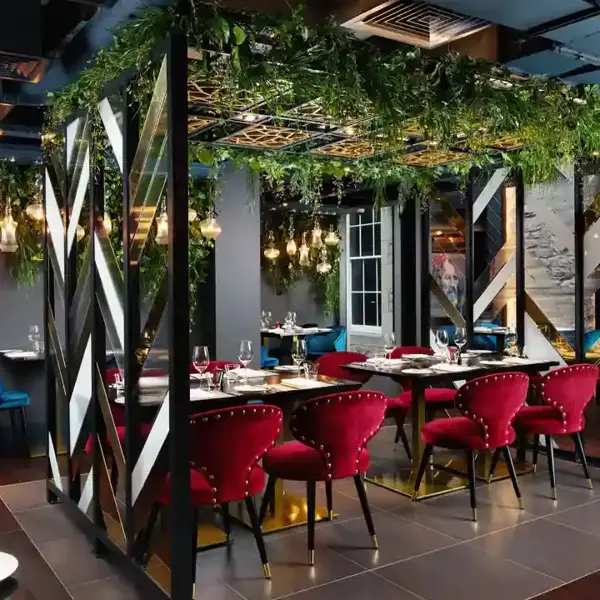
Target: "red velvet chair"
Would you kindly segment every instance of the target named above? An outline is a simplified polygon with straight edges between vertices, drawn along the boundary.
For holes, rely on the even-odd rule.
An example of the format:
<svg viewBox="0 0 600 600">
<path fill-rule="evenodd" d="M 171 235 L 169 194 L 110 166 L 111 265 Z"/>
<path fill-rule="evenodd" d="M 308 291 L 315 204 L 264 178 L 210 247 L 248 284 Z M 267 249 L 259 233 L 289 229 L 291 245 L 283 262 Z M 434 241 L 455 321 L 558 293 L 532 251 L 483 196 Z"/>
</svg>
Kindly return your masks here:
<svg viewBox="0 0 600 600">
<path fill-rule="evenodd" d="M 570 435 L 574 442 L 577 453 L 590 488 L 592 484 L 589 474 L 581 434 L 585 426 L 584 409 L 595 395 L 598 376 L 598 367 L 590 364 L 580 364 L 553 370 L 539 380 L 536 387 L 543 405 L 523 407 L 516 416 L 515 426 L 525 434 L 533 434 L 534 444 L 533 462 L 536 469 L 539 447 L 539 435 L 545 435 L 547 457 L 553 498 L 556 499 L 556 491 L 553 440 L 554 435 Z"/>
<path fill-rule="evenodd" d="M 270 579 L 271 575 L 264 541 L 253 497 L 262 491 L 265 485 L 265 472 L 259 464 L 265 453 L 275 444 L 282 426 L 282 412 L 278 407 L 262 405 L 253 407 L 244 406 L 220 409 L 194 415 L 191 419 L 191 451 L 190 462 L 191 498 L 194 509 L 194 523 L 197 523 L 197 509 L 202 506 L 221 507 L 226 532 L 229 542 L 231 534 L 229 514 L 229 503 L 244 500 L 263 566 L 265 577 Z M 168 476 L 153 508 L 139 543 L 143 555 L 147 555 L 151 534 L 163 506 L 170 505 L 170 480 Z M 196 542 L 194 538 L 194 555 L 196 551 Z"/>
<path fill-rule="evenodd" d="M 455 450 L 464 450 L 467 456 L 471 505 L 473 520 L 477 521 L 475 482 L 475 452 L 497 449 L 493 459 L 497 462 L 499 451 L 503 452 L 515 493 L 522 509 L 521 496 L 511 455 L 509 445 L 514 442 L 516 435 L 511 425 L 516 415 L 526 400 L 529 383 L 528 375 L 521 373 L 506 373 L 485 376 L 470 381 L 459 388 L 456 398 L 457 407 L 464 416 L 436 420 L 426 423 L 422 430 L 422 439 L 426 444 L 414 487 L 415 496 L 417 494 L 424 474 L 435 446 Z"/>
<path fill-rule="evenodd" d="M 363 354 L 356 352 L 333 352 L 323 355 L 317 359 L 315 363 L 319 366 L 319 374 L 339 379 L 343 379 L 356 382 L 363 384 L 367 382 L 371 377 L 371 373 L 362 373 L 354 372 L 344 368 L 348 364 L 356 362 L 358 363 L 367 361 L 367 357 Z"/>
<path fill-rule="evenodd" d="M 397 396 L 388 398 L 386 417 L 394 418 L 397 428 L 394 444 L 401 440 L 405 451 L 409 459 L 412 460 L 412 454 L 409 442 L 404 429 L 404 424 L 407 413 L 411 406 L 412 402 L 412 394 L 410 382 L 406 382 L 403 386 L 403 392 Z M 446 410 L 454 408 L 457 390 L 452 388 L 448 389 L 444 388 L 429 388 L 425 390 L 425 402 L 430 413 L 436 410 Z M 425 354 L 430 356 L 434 355 L 434 351 L 430 348 L 417 346 L 401 346 L 394 349 L 391 354 L 391 358 L 401 358 L 407 354 Z"/>
<path fill-rule="evenodd" d="M 291 432 L 297 440 L 275 446 L 264 456 L 263 467 L 269 475 L 266 493 L 261 508 L 260 519 L 263 520 L 277 479 L 306 481 L 308 502 L 308 538 L 309 564 L 314 565 L 314 553 L 316 482 L 321 481 L 326 483 L 328 491 L 328 510 L 332 511 L 331 484 L 333 480 L 353 477 L 368 529 L 376 549 L 377 541 L 362 477 L 370 465 L 370 457 L 366 445 L 379 429 L 384 419 L 386 398 L 382 393 L 367 391 L 354 391 L 330 395 L 306 402 L 295 411 L 290 422 Z"/>
</svg>

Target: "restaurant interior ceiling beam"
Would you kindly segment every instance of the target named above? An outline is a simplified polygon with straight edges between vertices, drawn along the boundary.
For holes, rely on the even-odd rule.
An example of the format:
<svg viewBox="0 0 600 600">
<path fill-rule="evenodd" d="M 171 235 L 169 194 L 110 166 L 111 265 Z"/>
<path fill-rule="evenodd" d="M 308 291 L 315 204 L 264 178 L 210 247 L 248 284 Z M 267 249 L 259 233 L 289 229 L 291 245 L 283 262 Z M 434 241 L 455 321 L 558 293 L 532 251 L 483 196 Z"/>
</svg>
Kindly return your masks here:
<svg viewBox="0 0 600 600">
<path fill-rule="evenodd" d="M 589 8 L 569 14 L 536 26 L 525 32 L 526 37 L 531 37 L 542 36 L 553 31 L 581 22 L 596 16 L 600 15 L 600 5 L 594 5 Z"/>
</svg>

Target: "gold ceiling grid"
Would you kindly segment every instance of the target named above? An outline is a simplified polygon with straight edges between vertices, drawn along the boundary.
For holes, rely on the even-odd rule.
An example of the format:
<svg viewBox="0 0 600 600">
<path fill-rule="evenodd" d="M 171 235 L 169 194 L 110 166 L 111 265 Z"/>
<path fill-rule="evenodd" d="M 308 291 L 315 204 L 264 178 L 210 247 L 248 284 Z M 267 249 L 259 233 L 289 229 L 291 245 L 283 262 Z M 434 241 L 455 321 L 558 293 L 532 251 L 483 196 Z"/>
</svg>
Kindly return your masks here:
<svg viewBox="0 0 600 600">
<path fill-rule="evenodd" d="M 245 146 L 270 150 L 281 149 L 306 140 L 313 136 L 310 132 L 301 130 L 267 125 L 258 125 L 240 131 L 221 140 L 218 142 L 238 146 Z"/>
<path fill-rule="evenodd" d="M 409 166 L 422 166 L 426 167 L 439 166 L 463 160 L 469 156 L 464 153 L 431 149 L 423 150 L 407 154 L 397 159 L 397 163 Z"/>
<path fill-rule="evenodd" d="M 352 159 L 368 157 L 375 155 L 375 148 L 373 144 L 365 140 L 357 139 L 344 139 L 312 150 L 311 152 L 318 155 Z"/>
</svg>

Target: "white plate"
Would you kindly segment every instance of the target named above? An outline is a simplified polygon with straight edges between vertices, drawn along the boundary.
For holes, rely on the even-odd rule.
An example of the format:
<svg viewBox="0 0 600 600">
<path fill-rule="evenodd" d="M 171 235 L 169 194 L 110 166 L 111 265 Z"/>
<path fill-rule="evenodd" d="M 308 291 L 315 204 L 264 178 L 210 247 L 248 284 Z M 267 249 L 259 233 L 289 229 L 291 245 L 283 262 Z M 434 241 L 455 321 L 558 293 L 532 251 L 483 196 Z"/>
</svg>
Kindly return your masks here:
<svg viewBox="0 0 600 600">
<path fill-rule="evenodd" d="M 301 366 L 289 365 L 281 365 L 273 368 L 274 371 L 281 372 L 297 372 L 301 370 Z"/>
<path fill-rule="evenodd" d="M 14 574 L 17 569 L 19 564 L 17 559 L 13 556 L 6 553 L 0 552 L 0 582 L 10 577 Z"/>
<path fill-rule="evenodd" d="M 401 372 L 402 374 L 413 375 L 421 375 L 432 374 L 433 372 L 431 369 L 427 368 L 418 369 L 416 368 L 411 368 L 407 369 L 403 369 Z"/>
<path fill-rule="evenodd" d="M 430 359 L 434 358 L 432 355 L 415 353 L 416 354 L 405 354 L 401 357 L 403 358 L 411 360 L 420 359 Z"/>
<path fill-rule="evenodd" d="M 258 394 L 267 392 L 269 388 L 267 385 L 239 385 L 234 387 L 234 391 L 241 394 Z"/>
<path fill-rule="evenodd" d="M 478 355 L 491 354 L 494 352 L 491 350 L 483 349 L 481 350 L 470 350 L 469 349 L 468 354 L 473 355 Z M 468 353 L 464 353 L 463 356 L 464 356 Z"/>
</svg>

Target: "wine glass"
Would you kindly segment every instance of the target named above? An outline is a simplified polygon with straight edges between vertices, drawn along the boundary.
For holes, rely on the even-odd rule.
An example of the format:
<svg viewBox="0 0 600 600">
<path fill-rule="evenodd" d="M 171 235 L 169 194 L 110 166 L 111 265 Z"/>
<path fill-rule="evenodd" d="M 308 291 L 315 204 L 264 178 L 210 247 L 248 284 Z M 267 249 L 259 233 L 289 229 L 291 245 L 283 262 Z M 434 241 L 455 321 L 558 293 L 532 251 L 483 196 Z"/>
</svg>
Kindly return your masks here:
<svg viewBox="0 0 600 600">
<path fill-rule="evenodd" d="M 266 322 L 267 317 L 266 313 L 263 309 L 261 312 L 261 317 L 260 322 L 261 330 L 263 330 L 267 328 L 267 320 Z"/>
<path fill-rule="evenodd" d="M 243 380 L 247 383 L 248 380 L 247 373 L 248 364 L 250 364 L 254 356 L 253 347 L 252 341 L 248 340 L 242 340 L 240 343 L 238 353 L 238 358 L 239 362 L 243 365 L 246 374 Z"/>
<path fill-rule="evenodd" d="M 33 350 L 35 352 L 37 352 L 38 343 L 40 339 L 40 331 L 38 325 L 33 325 L 29 327 L 28 339 L 32 342 Z"/>
<path fill-rule="evenodd" d="M 296 338 L 293 342 L 292 347 L 292 359 L 298 371 L 300 366 L 306 358 L 306 342 L 304 339 L 300 339 Z"/>
<path fill-rule="evenodd" d="M 210 360 L 209 355 L 209 349 L 205 346 L 194 346 L 193 351 L 192 363 L 197 372 L 202 376 L 204 372 L 208 369 Z M 207 387 L 210 391 L 210 382 Z"/>
<path fill-rule="evenodd" d="M 391 353 L 392 353 L 396 346 L 394 332 L 384 334 L 384 346 L 385 358 L 390 358 Z"/>
<path fill-rule="evenodd" d="M 289 331 L 291 329 L 292 325 L 292 312 L 288 311 L 285 316 L 284 323 L 284 329 Z"/>
<path fill-rule="evenodd" d="M 456 329 L 454 341 L 456 345 L 461 353 L 463 348 L 467 343 L 467 335 L 466 328 L 462 327 L 457 327 Z"/>
<path fill-rule="evenodd" d="M 438 329 L 436 333 L 436 338 L 437 344 L 441 347 L 443 355 L 447 356 L 447 350 L 449 343 L 449 339 L 448 332 L 444 329 Z"/>
<path fill-rule="evenodd" d="M 516 326 L 512 326 L 508 328 L 505 336 L 506 350 L 507 353 L 512 356 L 518 355 Z M 498 350 L 501 354 L 504 350 L 504 348 L 499 348 Z"/>
</svg>

